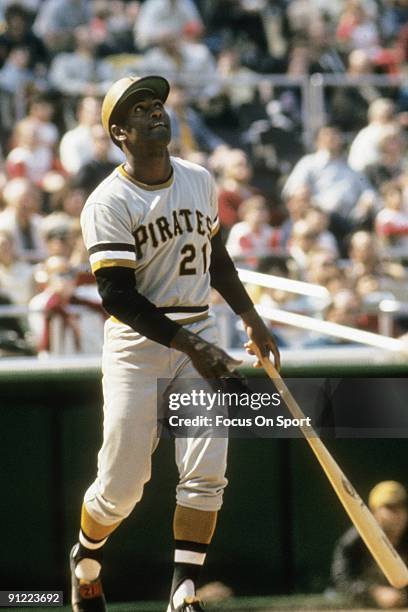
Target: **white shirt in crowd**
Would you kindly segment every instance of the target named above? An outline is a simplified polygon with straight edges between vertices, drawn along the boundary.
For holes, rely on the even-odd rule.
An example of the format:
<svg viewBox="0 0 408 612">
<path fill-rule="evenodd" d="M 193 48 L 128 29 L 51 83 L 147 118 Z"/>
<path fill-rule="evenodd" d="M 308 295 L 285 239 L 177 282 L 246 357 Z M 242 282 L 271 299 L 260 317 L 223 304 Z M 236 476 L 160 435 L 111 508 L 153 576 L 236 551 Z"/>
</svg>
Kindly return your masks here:
<svg viewBox="0 0 408 612">
<path fill-rule="evenodd" d="M 350 147 L 348 162 L 352 169 L 359 172 L 364 171 L 367 166 L 373 164 L 378 163 L 380 159 L 379 144 L 382 139 L 390 129 L 390 126 L 376 123 L 372 123 L 361 129 L 355 137 Z"/>
<path fill-rule="evenodd" d="M 15 261 L 9 266 L 0 265 L 0 285 L 2 292 L 3 290 L 15 305 L 27 305 L 34 294 L 34 287 L 33 266 L 26 262 L 22 261 Z"/>
<path fill-rule="evenodd" d="M 156 42 L 161 36 L 170 34 L 177 38 L 182 32 L 185 25 L 190 22 L 197 22 L 202 25 L 202 20 L 193 0 L 145 0 L 141 6 L 139 12 L 135 25 L 134 31 L 135 43 L 140 48 L 144 48 Z"/>
<path fill-rule="evenodd" d="M 114 80 L 114 74 L 111 66 L 107 61 L 97 59 L 73 52 L 74 53 L 63 53 L 56 55 L 50 66 L 49 75 L 50 83 L 57 89 L 64 94 L 76 96 L 84 95 L 89 84 L 92 84 L 98 94 L 104 95 Z"/>
<path fill-rule="evenodd" d="M 200 43 L 193 43 L 185 41 L 180 41 L 177 46 L 180 56 L 180 61 L 176 61 L 174 57 L 170 55 L 161 47 L 154 47 L 146 52 L 141 64 L 141 70 L 146 74 L 155 74 L 157 71 L 157 66 L 160 66 L 160 74 L 171 81 L 177 80 L 181 82 L 187 90 L 188 94 L 194 98 L 207 97 L 212 97 L 218 94 L 220 90 L 220 80 L 217 73 L 217 69 L 215 61 L 211 53 L 207 47 Z"/>
<path fill-rule="evenodd" d="M 14 242 L 17 257 L 27 261 L 36 262 L 43 260 L 46 256 L 46 248 L 42 233 L 42 229 L 43 217 L 37 214 L 33 214 L 30 219 L 30 236 L 33 244 L 31 249 L 26 248 L 22 231 L 17 222 L 15 210 L 7 208 L 0 213 L 0 230 L 6 230 L 12 237 Z"/>
<path fill-rule="evenodd" d="M 66 132 L 61 140 L 59 152 L 60 156 L 60 160 L 65 170 L 71 174 L 75 174 L 87 162 L 93 158 L 93 148 L 91 130 L 89 126 L 79 125 L 78 126 Z M 112 143 L 109 157 L 109 161 L 120 164 L 125 160 L 123 152 L 117 146 Z"/>
<path fill-rule="evenodd" d="M 362 194 L 370 189 L 370 185 L 365 177 L 351 168 L 344 157 L 331 158 L 327 151 L 319 151 L 301 158 L 295 166 L 288 178 L 283 190 L 283 194 L 286 198 L 292 196 L 298 189 L 307 185 L 311 191 L 312 198 L 321 209 L 329 213 L 336 212 L 345 217 L 349 217 Z"/>
<path fill-rule="evenodd" d="M 279 248 L 280 236 L 280 231 L 266 224 L 262 225 L 258 230 L 254 231 L 246 221 L 242 221 L 237 223 L 232 227 L 228 236 L 226 247 L 231 257 L 248 256 L 252 255 L 256 256 L 270 254 Z"/>
<path fill-rule="evenodd" d="M 32 150 L 30 150 L 24 147 L 17 147 L 11 150 L 6 159 L 6 165 L 10 165 L 12 167 L 23 165 L 25 171 L 24 175 L 33 183 L 37 185 L 52 168 L 53 164 L 53 155 L 51 149 L 44 146 L 40 146 Z"/>
</svg>

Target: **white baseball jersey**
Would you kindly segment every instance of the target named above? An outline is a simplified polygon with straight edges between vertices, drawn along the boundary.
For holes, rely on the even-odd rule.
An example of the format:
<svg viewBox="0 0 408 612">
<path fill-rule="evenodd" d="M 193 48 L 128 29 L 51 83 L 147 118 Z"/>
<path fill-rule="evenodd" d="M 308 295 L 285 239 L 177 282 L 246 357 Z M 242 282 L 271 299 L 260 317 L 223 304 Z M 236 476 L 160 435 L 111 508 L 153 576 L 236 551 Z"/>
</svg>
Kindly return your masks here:
<svg viewBox="0 0 408 612">
<path fill-rule="evenodd" d="M 200 166 L 172 156 L 171 161 L 173 172 L 171 178 L 161 185 L 150 186 L 135 181 L 121 165 L 100 184 L 88 198 L 81 215 L 82 230 L 93 272 L 105 267 L 124 266 L 134 269 L 137 290 L 159 308 L 207 306 L 209 300 L 210 282 L 209 268 L 211 251 L 211 238 L 219 228 L 216 189 L 214 181 L 208 171 Z M 169 313 L 170 318 L 186 317 L 180 313 Z"/>
</svg>

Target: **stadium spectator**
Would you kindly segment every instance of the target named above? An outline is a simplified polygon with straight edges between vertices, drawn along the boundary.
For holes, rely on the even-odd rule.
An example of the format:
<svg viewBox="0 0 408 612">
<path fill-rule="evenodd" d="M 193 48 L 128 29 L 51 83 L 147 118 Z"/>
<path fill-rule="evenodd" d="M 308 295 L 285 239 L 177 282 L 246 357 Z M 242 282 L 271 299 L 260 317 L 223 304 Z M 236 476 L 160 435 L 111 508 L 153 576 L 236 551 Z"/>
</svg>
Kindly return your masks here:
<svg viewBox="0 0 408 612">
<path fill-rule="evenodd" d="M 398 180 L 402 188 L 404 205 L 404 209 L 408 211 L 408 170 L 405 170 L 400 176 Z"/>
<path fill-rule="evenodd" d="M 316 283 L 321 284 L 323 276 L 319 279 L 314 276 L 313 265 L 320 265 L 319 255 L 322 260 L 322 264 L 326 265 L 325 261 L 334 261 L 338 256 L 338 251 L 336 242 L 333 235 L 327 229 L 327 216 L 318 209 L 310 208 L 299 220 L 293 223 L 290 237 L 286 245 L 287 251 L 293 261 L 289 261 L 288 265 L 294 274 L 303 280 Z M 333 287 L 329 290 L 333 291 L 338 286 L 337 282 L 341 274 L 335 274 L 333 278 Z M 325 283 L 326 288 L 330 289 Z"/>
<path fill-rule="evenodd" d="M 306 281 L 315 284 L 325 287 L 331 294 L 335 294 L 341 290 L 350 288 L 351 283 L 347 279 L 343 270 L 339 268 L 336 257 L 327 250 L 322 249 L 313 251 L 308 259 L 307 267 L 304 275 Z"/>
<path fill-rule="evenodd" d="M 311 20 L 307 29 L 308 41 L 311 48 L 313 63 L 312 69 L 317 72 L 340 74 L 344 73 L 346 69 L 343 55 L 339 51 L 336 45 L 334 29 L 331 22 L 326 17 L 327 13 L 323 14 L 319 13 L 316 18 Z M 325 9 L 329 7 L 332 3 L 326 5 Z"/>
<path fill-rule="evenodd" d="M 382 7 L 383 9 L 379 17 L 379 21 L 383 36 L 387 41 L 391 42 L 398 38 L 401 33 L 408 22 L 408 8 L 406 0 L 393 0 L 393 2 L 388 2 Z"/>
<path fill-rule="evenodd" d="M 137 18 L 140 6 L 138 1 L 125 2 L 122 0 L 96 0 L 93 4 L 93 14 L 90 24 L 91 35 L 97 46 L 97 55 L 100 57 L 108 56 L 134 53 L 136 49 L 134 43 L 133 29 Z"/>
<path fill-rule="evenodd" d="M 310 223 L 304 219 L 301 219 L 293 224 L 290 241 L 289 240 L 288 251 L 295 265 L 295 269 L 298 276 L 302 279 L 308 266 L 308 262 L 311 255 L 314 251 L 320 250 L 319 243 L 319 236 L 318 234 Z"/>
<path fill-rule="evenodd" d="M 39 8 L 39 6 L 42 0 L 17 0 L 19 5 L 23 7 L 29 14 L 32 20 L 33 20 Z M 4 13 L 6 8 L 9 3 L 13 5 L 13 0 L 3 0 L 0 4 L 0 17 L 4 19 Z"/>
<path fill-rule="evenodd" d="M 70 264 L 77 272 L 78 284 L 96 285 L 95 277 L 92 272 L 89 261 L 89 255 L 83 240 L 80 224 L 78 219 L 76 224 L 73 224 L 73 246 L 70 258 Z"/>
<path fill-rule="evenodd" d="M 145 0 L 141 6 L 136 20 L 134 29 L 135 43 L 137 48 L 142 49 L 159 44 L 166 38 L 170 38 L 174 40 L 178 39 L 182 34 L 186 25 L 194 23 L 201 28 L 203 27 L 202 20 L 194 2 L 191 0 Z"/>
<path fill-rule="evenodd" d="M 396 126 L 395 105 L 392 100 L 385 98 L 378 98 L 371 103 L 368 110 L 368 125 L 361 130 L 356 136 L 351 145 L 348 158 L 348 162 L 353 169 L 357 171 L 363 171 L 365 167 L 371 164 L 378 163 L 380 157 L 379 146 L 381 139 L 391 130 L 395 130 Z"/>
<path fill-rule="evenodd" d="M 406 269 L 397 261 L 383 261 L 380 256 L 379 246 L 377 237 L 372 233 L 365 231 L 358 231 L 351 237 L 350 244 L 350 258 L 346 272 L 349 279 L 354 283 L 358 283 L 359 279 L 363 277 L 369 277 L 377 279 L 379 290 L 391 293 L 398 299 L 405 301 L 407 300 L 406 284 Z"/>
<path fill-rule="evenodd" d="M 219 183 L 219 194 L 218 198 L 220 223 L 226 235 L 233 225 L 239 221 L 238 212 L 238 208 L 243 201 L 253 195 L 257 195 L 258 191 L 250 182 L 253 174 L 251 165 L 245 152 L 239 149 L 232 149 L 224 153 L 222 173 Z"/>
<path fill-rule="evenodd" d="M 49 78 L 51 85 L 64 95 L 71 96 L 97 96 L 105 93 L 114 79 L 114 75 L 111 64 L 104 60 L 95 57 L 96 46 L 88 26 L 83 25 L 77 27 L 74 31 L 74 49 L 55 56 L 51 64 L 49 72 Z"/>
<path fill-rule="evenodd" d="M 210 153 L 214 151 L 217 147 L 225 144 L 223 140 L 207 127 L 200 114 L 189 105 L 185 88 L 182 84 L 176 82 L 172 84 L 169 96 L 166 102 L 167 110 L 170 118 L 172 134 L 172 150 L 182 157 L 188 157 L 191 152 L 200 151 Z"/>
<path fill-rule="evenodd" d="M 400 590 L 390 586 L 376 564 L 355 528 L 351 527 L 337 542 L 334 551 L 331 569 L 331 584 L 339 594 L 346 595 L 354 605 L 373 607 L 381 609 L 396 609 L 405 608 L 408 602 L 407 589 Z M 376 519 L 404 561 L 408 562 L 408 537 L 407 526 L 408 522 L 407 493 L 403 485 L 395 481 L 382 481 L 371 490 L 369 495 L 368 504 Z"/>
<path fill-rule="evenodd" d="M 280 234 L 280 229 L 271 227 L 269 223 L 269 212 L 265 198 L 261 194 L 250 198 L 241 203 L 238 210 L 238 215 L 242 220 L 234 225 L 230 231 L 226 245 L 228 251 L 232 258 L 238 259 L 238 262 L 250 268 L 257 269 L 262 258 L 268 256 L 278 253 L 281 245 Z"/>
<path fill-rule="evenodd" d="M 30 14 L 24 6 L 17 2 L 8 4 L 5 11 L 5 29 L 0 35 L 0 67 L 2 67 L 8 58 L 12 50 L 16 48 L 23 48 L 27 50 L 28 59 L 27 64 L 27 68 L 37 74 L 44 74 L 49 61 L 48 52 L 40 37 L 36 36 L 32 30 L 31 25 L 32 20 Z"/>
<path fill-rule="evenodd" d="M 91 127 L 91 134 L 93 150 L 92 158 L 83 164 L 79 169 L 75 177 L 75 186 L 88 194 L 95 189 L 97 185 L 113 171 L 117 164 L 110 159 L 111 141 L 103 127 L 99 124 L 96 124 Z"/>
<path fill-rule="evenodd" d="M 360 313 L 361 303 L 356 293 L 349 289 L 345 289 L 335 294 L 333 297 L 332 303 L 328 309 L 326 316 L 327 321 L 351 327 L 358 327 L 358 317 Z"/>
<path fill-rule="evenodd" d="M 48 281 L 48 274 L 47 261 L 53 257 L 62 258 L 65 260 L 70 260 L 74 249 L 76 238 L 73 219 L 63 212 L 53 212 L 44 219 L 42 226 L 42 233 L 46 249 L 46 254 L 45 259 L 37 264 L 34 269 L 34 276 L 37 288 L 37 293 L 41 292 L 46 286 Z"/>
<path fill-rule="evenodd" d="M 36 347 L 39 353 L 52 351 L 60 353 L 70 353 L 79 351 L 80 345 L 80 332 L 77 317 L 69 310 L 69 304 L 75 290 L 75 276 L 66 257 L 60 256 L 51 256 L 44 261 L 45 281 L 43 290 L 35 295 L 30 302 L 29 307 L 30 311 L 29 318 L 30 328 L 35 340 Z M 58 324 L 58 335 L 53 333 Z M 54 347 L 56 342 L 59 347 Z"/>
<path fill-rule="evenodd" d="M 293 0 L 288 4 L 287 14 L 290 24 L 292 30 L 296 33 L 308 30 L 312 23 L 323 16 L 331 23 L 336 23 L 344 7 L 344 0 L 333 0 L 329 3 L 321 0 Z"/>
<path fill-rule="evenodd" d="M 70 216 L 63 212 L 56 212 L 49 215 L 43 220 L 42 227 L 42 231 L 47 251 L 47 257 L 56 256 L 61 256 L 69 259 L 72 253 L 74 245 L 74 241 L 73 220 Z"/>
<path fill-rule="evenodd" d="M 387 246 L 403 247 L 406 253 L 408 253 L 408 211 L 404 209 L 403 194 L 401 186 L 396 182 L 388 182 L 383 185 L 381 191 L 384 207 L 377 215 L 375 221 L 375 231 L 380 240 Z"/>
<path fill-rule="evenodd" d="M 325 320 L 329 322 L 349 327 L 358 328 L 360 325 L 361 301 L 357 293 L 350 289 L 342 289 L 332 296 L 332 300 L 326 311 Z M 353 345 L 354 343 L 348 340 L 315 332 L 312 332 L 309 336 L 303 343 L 303 348 L 331 347 L 336 346 Z"/>
<path fill-rule="evenodd" d="M 157 45 L 146 51 L 141 62 L 140 71 L 146 74 L 154 74 L 160 65 L 160 74 L 169 80 L 175 80 L 183 84 L 189 97 L 201 105 L 205 104 L 220 92 L 220 81 L 215 60 L 208 48 L 201 42 L 188 40 L 184 37 L 173 37 L 169 35 L 161 40 Z"/>
<path fill-rule="evenodd" d="M 205 20 L 208 33 L 206 39 L 211 49 L 217 52 L 221 49 L 232 47 L 239 49 L 242 61 L 245 66 L 256 72 L 265 73 L 283 72 L 285 64 L 284 56 L 287 48 L 286 36 L 289 32 L 284 10 L 283 3 L 279 0 L 272 6 L 263 0 L 259 2 L 248 2 L 244 0 L 225 0 L 221 2 L 207 3 Z"/>
<path fill-rule="evenodd" d="M 396 45 L 400 58 L 402 66 L 408 61 L 408 21 L 401 29 L 397 40 Z"/>
<path fill-rule="evenodd" d="M 377 298 L 380 294 L 382 298 L 384 294 L 381 291 L 381 286 L 380 279 L 374 275 L 368 274 L 362 276 L 354 283 L 356 292 L 360 297 L 363 304 L 369 304 L 373 302 L 373 299 L 377 301 Z"/>
<path fill-rule="evenodd" d="M 351 236 L 349 254 L 350 262 L 349 275 L 355 280 L 363 276 L 370 275 L 377 275 L 382 272 L 380 268 L 380 263 L 377 239 L 370 232 L 364 231 L 359 231 Z"/>
<path fill-rule="evenodd" d="M 18 94 L 24 96 L 30 87 L 35 84 L 36 80 L 34 73 L 29 67 L 29 50 L 25 47 L 15 46 L 9 53 L 0 71 L 0 88 L 9 93 L 14 95 Z"/>
<path fill-rule="evenodd" d="M 46 280 L 43 290 L 32 298 L 29 305 L 30 311 L 29 317 L 30 329 L 34 336 L 37 349 L 40 353 L 72 354 L 79 353 L 99 353 L 102 345 L 102 329 L 104 316 L 96 290 L 90 296 L 88 291 L 85 298 L 81 293 L 77 294 L 77 286 L 76 273 L 65 256 L 51 256 L 45 260 L 44 265 Z M 77 307 L 74 311 L 73 306 Z"/>
<path fill-rule="evenodd" d="M 5 187 L 3 193 L 3 197 L 7 207 L 0 214 L 0 230 L 4 230 L 10 233 L 14 241 L 17 256 L 24 260 L 35 264 L 44 258 L 46 251 L 41 231 L 42 218 L 39 214 L 40 204 L 40 199 L 39 192 L 31 182 L 25 178 L 16 178 L 9 181 Z"/>
<path fill-rule="evenodd" d="M 312 50 L 306 39 L 295 39 L 288 55 L 288 64 L 286 73 L 288 76 L 299 77 L 315 71 L 312 68 Z"/>
<path fill-rule="evenodd" d="M 63 188 L 56 195 L 53 202 L 53 207 L 56 212 L 62 212 L 75 221 L 79 219 L 79 217 L 89 192 L 84 187 L 77 183 L 76 177 L 67 181 Z"/>
<path fill-rule="evenodd" d="M 63 136 L 60 143 L 60 159 L 63 167 L 68 174 L 76 174 L 84 164 L 91 159 L 93 155 L 92 134 L 91 135 L 92 126 L 100 123 L 100 117 L 101 103 L 97 98 L 88 96 L 80 100 L 78 108 L 78 122 L 77 126 L 66 132 Z M 110 160 L 119 162 L 123 161 L 123 156 L 119 149 L 112 142 L 109 157 Z"/>
<path fill-rule="evenodd" d="M 348 86 L 344 87 L 340 87 L 328 88 L 328 103 L 331 122 L 337 126 L 347 134 L 354 134 L 366 126 L 367 120 L 367 114 L 369 106 L 372 102 L 379 98 L 381 94 L 379 90 L 371 84 L 364 82 L 364 78 L 373 74 L 374 68 L 373 63 L 366 50 L 361 49 L 355 49 L 349 55 L 347 59 L 347 67 L 346 74 L 349 81 Z"/>
<path fill-rule="evenodd" d="M 29 107 L 27 117 L 37 124 L 37 135 L 40 145 L 51 148 L 56 154 L 59 138 L 59 134 L 57 126 L 54 122 L 55 106 L 54 107 L 55 97 L 45 91 L 44 93 L 38 93 L 31 97 L 29 103 Z"/>
<path fill-rule="evenodd" d="M 285 211 L 288 215 L 288 217 L 283 223 L 280 229 L 281 229 L 282 243 L 286 248 L 291 236 L 293 224 L 304 217 L 307 212 L 312 206 L 312 202 L 310 188 L 306 185 L 300 185 L 286 201 L 285 206 Z"/>
<path fill-rule="evenodd" d="M 226 96 L 233 109 L 237 114 L 243 105 L 252 103 L 254 96 L 254 87 L 251 83 L 251 78 L 255 75 L 254 71 L 243 65 L 238 50 L 234 48 L 225 48 L 219 54 L 217 60 L 217 70 L 221 83 L 221 93 Z"/>
<path fill-rule="evenodd" d="M 349 51 L 353 49 L 366 49 L 372 58 L 379 50 L 380 39 L 377 25 L 373 17 L 368 15 L 361 0 L 347 0 L 343 11 L 340 16 L 337 28 L 336 35 L 338 42 L 342 45 L 345 50 Z"/>
<path fill-rule="evenodd" d="M 34 294 L 34 285 L 33 266 L 27 262 L 21 260 L 17 255 L 12 235 L 5 231 L 0 229 L 0 285 L 1 291 L 7 295 L 11 302 L 17 305 L 27 305 Z"/>
<path fill-rule="evenodd" d="M 45 0 L 40 4 L 34 25 L 34 31 L 39 38 L 44 42 L 50 53 L 54 55 L 62 51 L 66 51 L 70 49 L 73 41 L 73 32 L 77 26 L 89 24 L 91 16 L 91 4 L 86 0 Z"/>
<path fill-rule="evenodd" d="M 305 213 L 304 218 L 309 224 L 313 232 L 317 234 L 318 247 L 323 250 L 331 253 L 335 257 L 339 257 L 339 252 L 336 239 L 332 232 L 328 230 L 329 222 L 329 215 L 317 207 L 312 207 Z"/>
<path fill-rule="evenodd" d="M 292 196 L 299 187 L 308 186 L 311 191 L 312 198 L 320 208 L 330 214 L 336 213 L 343 219 L 352 220 L 359 217 L 361 206 L 365 197 L 371 196 L 370 184 L 357 172 L 350 167 L 343 155 L 343 141 L 341 132 L 336 128 L 328 125 L 319 130 L 316 142 L 316 152 L 305 156 L 298 161 L 284 185 L 283 194 L 285 198 Z"/>
<path fill-rule="evenodd" d="M 46 189 L 46 182 L 47 176 L 51 171 L 62 172 L 59 161 L 54 155 L 53 147 L 44 142 L 42 126 L 33 118 L 27 117 L 16 124 L 13 138 L 15 145 L 6 158 L 6 169 L 7 173 L 10 178 L 22 177 L 26 178 L 36 185 L 41 189 Z"/>
<path fill-rule="evenodd" d="M 341 289 L 331 292 L 331 301 L 326 310 L 324 317 L 325 321 L 348 327 L 359 329 L 367 325 L 366 316 L 361 314 L 362 303 L 359 295 L 354 289 L 350 289 L 344 279 L 338 278 L 337 283 Z M 358 346 L 358 344 L 348 339 L 317 332 L 312 332 L 306 336 L 302 344 L 302 348 L 344 347 L 345 346 L 352 348 Z"/>
<path fill-rule="evenodd" d="M 0 357 L 34 356 L 36 352 L 33 346 L 25 325 L 20 316 L 0 316 Z M 15 306 L 7 295 L 0 290 L 0 306 L 9 307 Z"/>
<path fill-rule="evenodd" d="M 395 126 L 396 127 L 387 129 L 384 135 L 379 139 L 378 146 L 379 158 L 377 162 L 366 166 L 364 172 L 373 187 L 379 191 L 384 183 L 398 179 L 407 167 L 406 155 L 407 149 L 407 142 L 404 134 L 399 127 Z"/>
</svg>

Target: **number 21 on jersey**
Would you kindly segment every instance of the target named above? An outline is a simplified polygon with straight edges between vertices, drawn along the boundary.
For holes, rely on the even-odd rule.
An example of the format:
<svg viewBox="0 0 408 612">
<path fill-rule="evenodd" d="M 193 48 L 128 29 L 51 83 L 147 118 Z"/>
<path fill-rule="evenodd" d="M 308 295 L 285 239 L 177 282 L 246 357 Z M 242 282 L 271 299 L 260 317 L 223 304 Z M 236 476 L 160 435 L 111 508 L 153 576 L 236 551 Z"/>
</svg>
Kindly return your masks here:
<svg viewBox="0 0 408 612">
<path fill-rule="evenodd" d="M 198 261 L 197 255 L 197 251 L 196 246 L 190 243 L 186 243 L 182 248 L 180 252 L 183 257 L 181 260 L 179 267 L 179 273 L 181 276 L 190 275 L 194 275 L 198 273 L 197 267 L 202 265 L 202 273 L 205 274 L 208 269 L 208 256 L 207 252 L 208 244 L 206 243 L 202 246 L 201 250 L 202 258 L 202 262 Z"/>
</svg>

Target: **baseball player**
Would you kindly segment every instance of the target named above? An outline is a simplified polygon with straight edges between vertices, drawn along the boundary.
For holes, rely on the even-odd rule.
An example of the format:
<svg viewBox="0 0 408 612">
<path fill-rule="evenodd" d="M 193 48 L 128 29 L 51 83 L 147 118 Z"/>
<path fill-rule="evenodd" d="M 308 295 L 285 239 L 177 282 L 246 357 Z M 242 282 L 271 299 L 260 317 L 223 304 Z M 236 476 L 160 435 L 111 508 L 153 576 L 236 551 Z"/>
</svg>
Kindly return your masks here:
<svg viewBox="0 0 408 612">
<path fill-rule="evenodd" d="M 151 456 L 157 445 L 156 382 L 158 378 L 199 377 L 206 379 L 228 376 L 239 363 L 215 345 L 217 340 L 214 321 L 208 311 L 210 286 L 217 289 L 236 313 L 242 317 L 249 338 L 264 356 L 272 352 L 279 368 L 279 354 L 273 337 L 257 314 L 221 241 L 219 230 L 215 184 L 208 171 L 197 165 L 169 155 L 167 148 L 171 138 L 169 120 L 164 106 L 169 90 L 169 83 L 159 75 L 140 78 L 125 77 L 114 83 L 106 95 L 102 107 L 102 124 L 112 139 L 124 152 L 126 161 L 106 178 L 88 198 L 81 216 L 83 234 L 104 307 L 111 316 L 106 322 L 103 355 L 104 430 L 96 478 L 84 495 L 79 540 L 71 550 L 72 604 L 74 611 L 104 611 L 106 606 L 100 577 L 103 548 L 110 535 L 130 513 L 142 496 L 144 484 L 150 479 Z M 168 612 L 203 610 L 195 594 L 195 586 L 215 529 L 217 515 L 227 481 L 225 477 L 227 440 L 218 438 L 178 438 L 175 442 L 175 453 L 179 474 L 173 527 L 175 542 L 174 570 Z"/>
</svg>

